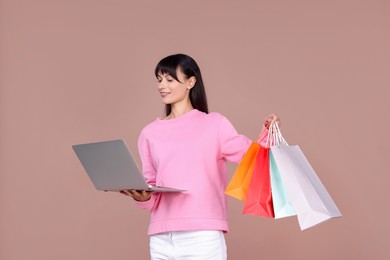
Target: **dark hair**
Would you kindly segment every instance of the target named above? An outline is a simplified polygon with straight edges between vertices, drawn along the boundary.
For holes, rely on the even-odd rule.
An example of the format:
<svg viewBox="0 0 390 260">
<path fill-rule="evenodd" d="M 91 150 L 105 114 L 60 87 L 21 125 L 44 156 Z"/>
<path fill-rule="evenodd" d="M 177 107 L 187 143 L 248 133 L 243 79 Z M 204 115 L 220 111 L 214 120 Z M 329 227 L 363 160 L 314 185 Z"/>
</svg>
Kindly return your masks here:
<svg viewBox="0 0 390 260">
<path fill-rule="evenodd" d="M 198 110 L 203 112 L 208 113 L 208 108 L 205 90 L 200 70 L 197 64 L 194 59 L 187 55 L 183 54 L 174 54 L 176 55 L 171 55 L 164 58 L 158 63 L 155 69 L 155 73 L 156 79 L 159 74 L 168 74 L 176 80 L 180 82 L 177 76 L 176 71 L 179 67 L 183 74 L 188 78 L 194 76 L 196 80 L 195 86 L 191 88 L 189 94 L 190 100 L 192 107 Z M 165 110 L 167 117 L 171 112 L 171 104 L 166 104 Z"/>
</svg>

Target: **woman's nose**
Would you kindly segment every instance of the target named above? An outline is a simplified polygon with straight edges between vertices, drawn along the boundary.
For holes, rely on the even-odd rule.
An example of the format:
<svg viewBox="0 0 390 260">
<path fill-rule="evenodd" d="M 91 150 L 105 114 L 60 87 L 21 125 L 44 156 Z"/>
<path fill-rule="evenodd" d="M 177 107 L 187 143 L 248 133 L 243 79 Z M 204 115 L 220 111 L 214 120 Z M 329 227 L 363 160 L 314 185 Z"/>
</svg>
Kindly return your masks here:
<svg viewBox="0 0 390 260">
<path fill-rule="evenodd" d="M 158 89 L 162 89 L 166 87 L 165 81 L 163 79 L 162 81 L 158 83 Z"/>
</svg>

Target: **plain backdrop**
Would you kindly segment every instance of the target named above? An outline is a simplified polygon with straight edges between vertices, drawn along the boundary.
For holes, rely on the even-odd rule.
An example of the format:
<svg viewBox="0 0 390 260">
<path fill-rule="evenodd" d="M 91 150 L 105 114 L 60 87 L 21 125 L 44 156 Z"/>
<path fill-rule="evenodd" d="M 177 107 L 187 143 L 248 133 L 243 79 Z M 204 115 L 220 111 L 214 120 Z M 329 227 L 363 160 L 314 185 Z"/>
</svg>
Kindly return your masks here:
<svg viewBox="0 0 390 260">
<path fill-rule="evenodd" d="M 135 206 L 129 198 L 120 194 L 99 192 L 95 190 L 72 150 L 71 144 L 123 138 L 136 155 L 138 134 L 145 125 L 164 113 L 153 72 L 158 61 L 165 56 L 176 53 L 185 53 L 193 57 L 201 68 L 206 86 L 210 110 L 220 112 L 230 120 L 239 132 L 253 139 L 257 137 L 264 117 L 273 112 L 278 113 L 282 121 L 282 132 L 290 144 L 299 144 L 344 216 L 302 232 L 295 217 L 275 220 L 241 214 L 242 202 L 229 198 L 230 232 L 226 235 L 229 259 L 288 259 L 292 260 L 365 259 L 390 259 L 388 247 L 390 231 L 389 183 L 390 70 L 390 2 L 385 0 L 275 1 L 204 1 L 172 0 L 157 1 L 77 0 L 0 0 L 0 260 L 62 260 L 149 259 L 147 228 L 149 214 Z M 229 176 L 233 174 L 236 165 L 229 163 Z"/>
</svg>

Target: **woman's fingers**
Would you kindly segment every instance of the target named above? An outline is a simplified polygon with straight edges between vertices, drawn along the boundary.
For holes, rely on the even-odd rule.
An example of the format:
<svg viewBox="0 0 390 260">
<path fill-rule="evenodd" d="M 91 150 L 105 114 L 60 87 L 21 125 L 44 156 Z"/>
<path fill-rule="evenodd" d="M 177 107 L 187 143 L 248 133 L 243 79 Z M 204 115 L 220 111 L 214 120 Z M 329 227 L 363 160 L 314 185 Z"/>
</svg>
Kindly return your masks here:
<svg viewBox="0 0 390 260">
<path fill-rule="evenodd" d="M 125 190 L 121 190 L 120 193 L 125 195 L 130 196 L 129 191 Z"/>
<path fill-rule="evenodd" d="M 266 124 L 266 126 L 270 126 L 268 125 L 274 122 L 278 123 L 280 126 L 280 120 L 278 115 L 274 113 L 269 115 L 265 118 Z"/>
<path fill-rule="evenodd" d="M 119 192 L 125 195 L 133 197 L 138 195 L 136 195 L 136 193 L 135 195 L 133 190 L 122 190 Z"/>
<path fill-rule="evenodd" d="M 137 193 L 140 195 L 139 200 L 140 201 L 146 201 L 150 199 L 151 195 L 152 192 L 147 191 L 143 190 L 142 189 L 141 193 Z"/>
<path fill-rule="evenodd" d="M 131 197 L 135 200 L 140 201 L 144 201 L 149 200 L 151 196 L 151 192 L 145 191 L 146 190 L 139 191 L 132 189 L 130 190 L 121 190 L 120 193 Z"/>
</svg>

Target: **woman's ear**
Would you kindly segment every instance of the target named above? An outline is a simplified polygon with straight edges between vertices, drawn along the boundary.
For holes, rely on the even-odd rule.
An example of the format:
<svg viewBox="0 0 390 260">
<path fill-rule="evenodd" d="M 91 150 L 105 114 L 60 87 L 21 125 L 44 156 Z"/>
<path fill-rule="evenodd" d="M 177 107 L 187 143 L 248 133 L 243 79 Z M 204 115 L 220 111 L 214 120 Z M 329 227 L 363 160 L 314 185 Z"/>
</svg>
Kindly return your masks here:
<svg viewBox="0 0 390 260">
<path fill-rule="evenodd" d="M 196 80 L 195 76 L 193 76 L 189 78 L 187 82 L 187 88 L 188 90 L 192 88 L 192 86 L 193 88 L 196 82 Z"/>
</svg>

